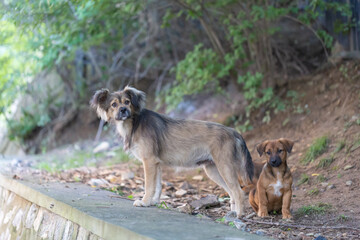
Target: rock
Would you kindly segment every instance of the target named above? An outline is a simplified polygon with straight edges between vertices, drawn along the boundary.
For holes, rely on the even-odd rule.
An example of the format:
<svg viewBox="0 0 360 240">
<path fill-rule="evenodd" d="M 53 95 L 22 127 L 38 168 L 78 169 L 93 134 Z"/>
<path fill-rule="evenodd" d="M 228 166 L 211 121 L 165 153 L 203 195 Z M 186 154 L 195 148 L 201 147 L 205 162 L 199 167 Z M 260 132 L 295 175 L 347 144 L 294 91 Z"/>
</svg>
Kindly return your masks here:
<svg viewBox="0 0 360 240">
<path fill-rule="evenodd" d="M 330 184 L 326 182 L 322 182 L 324 183 L 321 183 L 322 188 L 323 187 L 326 187 Z"/>
<path fill-rule="evenodd" d="M 245 231 L 246 229 L 247 224 L 242 221 L 238 219 L 236 219 L 233 221 L 235 226 L 236 226 L 236 228 L 240 230 Z M 236 213 L 235 214 L 236 216 Z"/>
<path fill-rule="evenodd" d="M 344 170 L 348 170 L 353 168 L 355 166 L 350 165 L 346 165 L 344 168 Z"/>
<path fill-rule="evenodd" d="M 193 200 L 195 201 L 190 202 L 190 205 L 196 210 L 201 208 L 208 207 L 216 206 L 220 204 L 216 196 L 211 194 L 198 200 Z"/>
<path fill-rule="evenodd" d="M 201 175 L 197 175 L 192 178 L 193 180 L 202 181 L 203 180 L 203 176 Z"/>
<path fill-rule="evenodd" d="M 260 236 L 263 236 L 267 233 L 263 230 L 262 229 L 258 230 L 254 233 Z"/>
<path fill-rule="evenodd" d="M 334 189 L 336 187 L 334 186 L 336 185 L 332 184 L 328 186 L 327 189 Z"/>
<path fill-rule="evenodd" d="M 13 227 L 17 230 L 16 231 L 17 233 L 20 229 L 20 226 L 22 222 L 22 220 L 24 213 L 22 209 L 19 209 L 19 210 L 15 216 L 12 222 Z"/>
<path fill-rule="evenodd" d="M 286 235 L 282 233 L 278 235 L 278 239 L 283 239 L 287 236 Z"/>
<path fill-rule="evenodd" d="M 112 175 L 108 175 L 106 178 L 106 181 L 107 179 L 110 183 L 114 183 L 118 181 L 118 177 L 115 177 L 117 176 L 110 174 Z"/>
<path fill-rule="evenodd" d="M 236 221 L 234 220 L 237 219 L 237 215 L 235 211 L 230 211 L 228 212 L 227 212 L 224 218 L 224 219 L 225 224 L 228 224 L 230 222 Z"/>
<path fill-rule="evenodd" d="M 346 185 L 349 186 L 350 186 L 354 183 L 350 180 L 348 181 L 346 181 Z"/>
<path fill-rule="evenodd" d="M 179 190 L 175 192 L 175 196 L 177 197 L 181 197 L 185 195 L 187 192 L 187 191 L 183 189 L 179 189 Z"/>
<path fill-rule="evenodd" d="M 93 187 L 109 186 L 110 185 L 109 182 L 104 179 L 92 179 L 86 183 Z"/>
<path fill-rule="evenodd" d="M 135 175 L 134 173 L 130 171 L 131 172 L 125 172 L 121 173 L 121 178 L 122 182 L 124 180 L 132 179 L 136 176 Z"/>
<path fill-rule="evenodd" d="M 328 239 L 322 236 L 319 236 L 314 239 L 315 240 L 326 240 Z"/>
<path fill-rule="evenodd" d="M 20 159 L 15 158 L 10 162 L 12 163 L 10 163 L 12 167 L 16 168 L 24 166 L 23 165 L 23 161 Z"/>
<path fill-rule="evenodd" d="M 314 233 L 307 233 L 306 236 L 314 236 Z"/>
<path fill-rule="evenodd" d="M 256 214 L 255 212 L 254 212 L 250 214 L 245 217 L 247 219 L 251 218 L 257 215 Z"/>
<path fill-rule="evenodd" d="M 186 203 L 187 204 L 180 205 L 182 206 L 177 207 L 178 211 L 183 213 L 192 214 L 192 209 L 190 205 Z"/>
<path fill-rule="evenodd" d="M 97 153 L 102 152 L 109 150 L 110 146 L 111 145 L 107 142 L 105 141 L 103 142 L 102 142 L 97 146 L 94 148 L 93 153 Z"/>
<path fill-rule="evenodd" d="M 192 189 L 193 189 L 193 186 L 186 181 L 185 181 L 181 184 L 180 188 L 185 190 Z"/>
<path fill-rule="evenodd" d="M 166 195 L 161 194 L 160 199 L 161 200 L 166 200 L 170 199 L 170 197 Z"/>
<path fill-rule="evenodd" d="M 37 213 L 39 209 L 36 204 L 32 204 L 29 210 L 28 211 L 25 222 L 25 227 L 30 229 L 31 227 L 32 229 L 32 226 L 35 220 Z"/>
<path fill-rule="evenodd" d="M 173 183 L 165 181 L 163 181 L 163 184 L 167 187 L 173 187 L 174 186 Z"/>
<path fill-rule="evenodd" d="M 109 158 L 111 158 L 116 157 L 116 153 L 112 151 L 108 152 L 107 152 L 105 156 Z"/>
<path fill-rule="evenodd" d="M 82 239 L 88 239 L 88 238 L 90 234 L 90 232 L 84 228 L 80 226 L 78 232 L 77 240 L 78 238 L 79 240 Z"/>
</svg>

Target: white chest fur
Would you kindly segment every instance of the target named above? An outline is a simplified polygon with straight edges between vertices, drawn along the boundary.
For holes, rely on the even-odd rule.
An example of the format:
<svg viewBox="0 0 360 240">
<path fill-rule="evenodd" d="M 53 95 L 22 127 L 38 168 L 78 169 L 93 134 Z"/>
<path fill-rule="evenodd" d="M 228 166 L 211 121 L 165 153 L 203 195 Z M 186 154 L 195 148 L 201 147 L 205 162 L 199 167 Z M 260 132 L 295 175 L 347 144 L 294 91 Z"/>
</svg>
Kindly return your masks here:
<svg viewBox="0 0 360 240">
<path fill-rule="evenodd" d="M 274 190 L 274 195 L 278 196 L 279 198 L 282 194 L 280 190 L 284 187 L 281 180 L 280 179 L 278 175 L 277 182 L 274 184 L 270 184 L 270 186 L 272 186 Z"/>
</svg>

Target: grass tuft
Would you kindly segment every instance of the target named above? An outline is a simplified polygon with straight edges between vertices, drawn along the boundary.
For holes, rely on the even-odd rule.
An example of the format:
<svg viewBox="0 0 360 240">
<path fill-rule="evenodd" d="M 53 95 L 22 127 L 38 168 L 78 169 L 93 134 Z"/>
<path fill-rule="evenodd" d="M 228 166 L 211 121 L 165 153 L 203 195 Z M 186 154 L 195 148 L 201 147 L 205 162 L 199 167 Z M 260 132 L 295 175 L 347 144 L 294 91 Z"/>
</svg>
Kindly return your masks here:
<svg viewBox="0 0 360 240">
<path fill-rule="evenodd" d="M 300 179 L 299 180 L 297 184 L 298 186 L 302 184 L 307 183 L 309 180 L 309 176 L 308 175 L 304 173 L 305 174 L 302 174 Z"/>
<path fill-rule="evenodd" d="M 326 177 L 323 175 L 321 174 L 317 176 L 317 181 L 320 182 L 325 182 L 326 181 Z"/>
<path fill-rule="evenodd" d="M 316 158 L 327 150 L 329 142 L 329 139 L 326 135 L 315 140 L 308 150 L 307 151 L 303 159 L 301 159 L 301 163 L 305 164 L 305 165 L 309 163 L 314 161 Z"/>
<path fill-rule="evenodd" d="M 314 196 L 319 194 L 319 189 L 315 188 L 310 190 L 309 189 L 308 194 L 310 196 Z"/>
<path fill-rule="evenodd" d="M 335 150 L 334 153 L 338 153 L 339 152 L 345 147 L 346 143 L 344 140 L 340 140 L 340 142 L 338 142 Z"/>
<path fill-rule="evenodd" d="M 331 156 L 321 159 L 317 167 L 318 168 L 325 168 L 329 167 L 334 160 L 334 156 L 332 154 Z"/>
<path fill-rule="evenodd" d="M 325 213 L 330 211 L 332 207 L 330 204 L 324 203 L 319 203 L 315 205 L 307 205 L 303 206 L 296 211 L 296 215 L 300 216 L 309 215 L 319 215 L 325 214 Z"/>
</svg>

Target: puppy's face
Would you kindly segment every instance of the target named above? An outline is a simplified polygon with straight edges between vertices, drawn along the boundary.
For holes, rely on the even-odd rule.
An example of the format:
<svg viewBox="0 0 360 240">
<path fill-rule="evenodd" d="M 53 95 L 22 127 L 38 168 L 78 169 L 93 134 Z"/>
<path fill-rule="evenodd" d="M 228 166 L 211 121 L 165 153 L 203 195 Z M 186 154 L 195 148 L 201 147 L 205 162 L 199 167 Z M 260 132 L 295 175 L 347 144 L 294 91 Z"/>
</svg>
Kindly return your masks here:
<svg viewBox="0 0 360 240">
<path fill-rule="evenodd" d="M 287 154 L 288 153 L 290 153 L 294 144 L 292 141 L 286 139 L 280 138 L 282 139 L 266 141 L 260 144 L 257 148 L 257 150 L 260 156 L 261 156 L 265 153 L 266 154 L 267 162 L 273 167 L 278 167 L 282 164 L 286 164 Z"/>
<path fill-rule="evenodd" d="M 91 106 L 97 111 L 98 116 L 102 118 L 105 121 L 124 121 L 130 118 L 134 115 L 139 114 L 145 105 L 145 93 L 134 88 L 127 86 L 121 91 L 110 93 L 108 89 L 104 89 L 97 91 L 90 102 Z"/>
</svg>

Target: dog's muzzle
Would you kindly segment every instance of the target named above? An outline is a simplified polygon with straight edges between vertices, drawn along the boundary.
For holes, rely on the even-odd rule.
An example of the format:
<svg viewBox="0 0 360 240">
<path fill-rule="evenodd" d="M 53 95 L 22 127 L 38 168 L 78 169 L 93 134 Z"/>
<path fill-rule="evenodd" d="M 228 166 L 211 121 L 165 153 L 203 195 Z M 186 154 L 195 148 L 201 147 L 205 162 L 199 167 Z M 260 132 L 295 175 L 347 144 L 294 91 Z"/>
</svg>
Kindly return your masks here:
<svg viewBox="0 0 360 240">
<path fill-rule="evenodd" d="M 129 118 L 130 116 L 130 111 L 125 107 L 121 107 L 123 108 L 120 108 L 118 113 L 115 118 L 115 120 L 121 121 L 119 120 L 125 120 Z"/>
<path fill-rule="evenodd" d="M 277 167 L 281 165 L 282 161 L 280 157 L 278 156 L 273 156 L 275 157 L 271 157 L 270 160 L 270 165 L 273 167 Z"/>
</svg>

